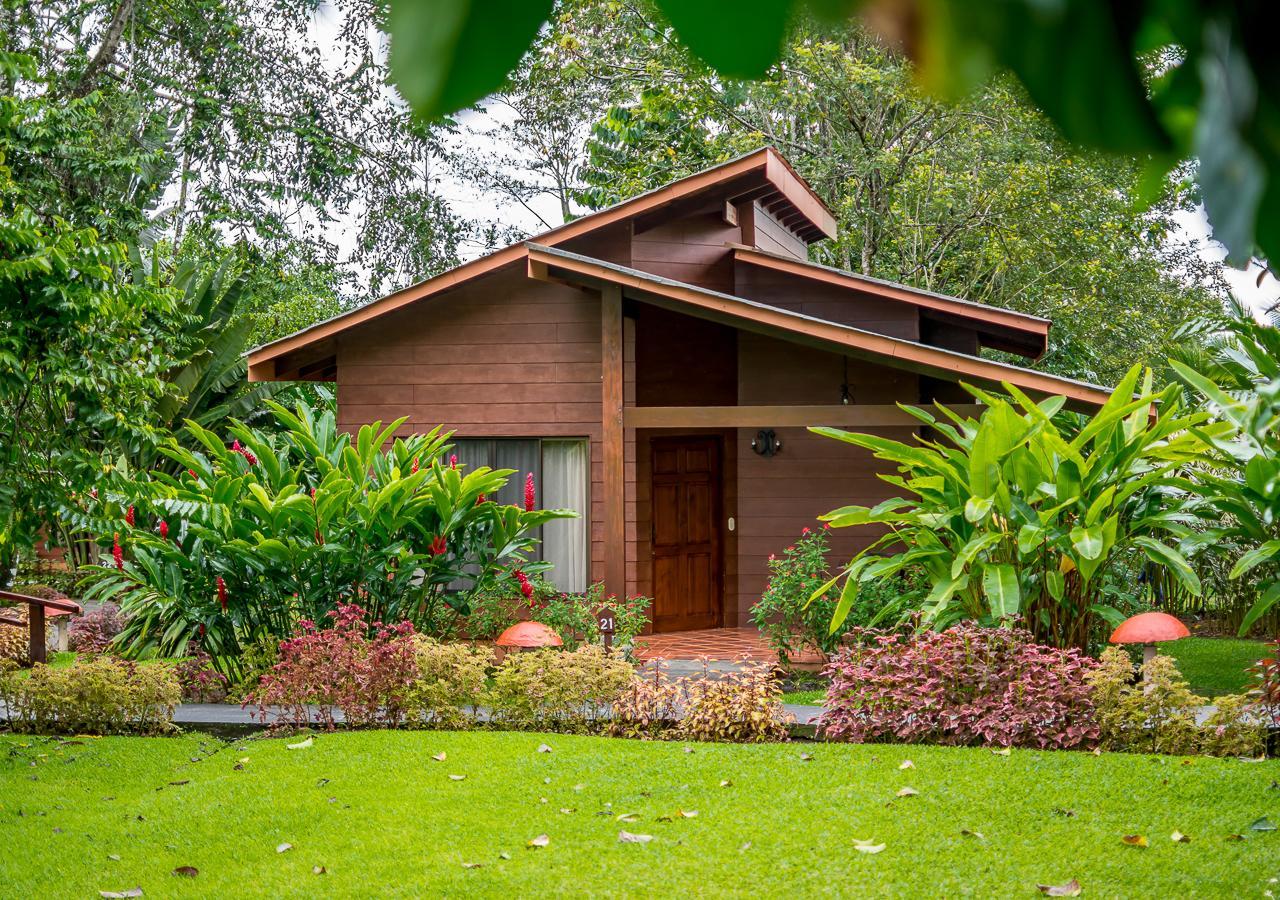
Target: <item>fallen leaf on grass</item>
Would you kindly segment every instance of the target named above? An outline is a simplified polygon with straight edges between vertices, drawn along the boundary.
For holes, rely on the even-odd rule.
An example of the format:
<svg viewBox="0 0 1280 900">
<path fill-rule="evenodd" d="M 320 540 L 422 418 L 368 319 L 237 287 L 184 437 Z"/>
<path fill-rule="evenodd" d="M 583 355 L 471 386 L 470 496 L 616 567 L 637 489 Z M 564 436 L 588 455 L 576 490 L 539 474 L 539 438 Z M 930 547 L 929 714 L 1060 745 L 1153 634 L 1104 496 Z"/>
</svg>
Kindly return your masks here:
<svg viewBox="0 0 1280 900">
<path fill-rule="evenodd" d="M 883 843 L 877 844 L 872 840 L 858 840 L 854 839 L 854 848 L 859 852 L 866 854 L 877 854 L 883 851 L 887 845 Z"/>
<path fill-rule="evenodd" d="M 461 864 L 463 868 L 470 869 L 476 869 L 480 868 L 484 864 L 477 862 L 465 862 L 465 861 Z"/>
<path fill-rule="evenodd" d="M 550 753 L 554 750 L 548 745 L 542 742 L 538 747 L 536 752 L 541 753 Z"/>
<path fill-rule="evenodd" d="M 328 784 L 331 780 L 327 777 L 323 777 L 319 779 L 318 778 L 316 786 L 321 787 Z"/>
<path fill-rule="evenodd" d="M 980 840 L 985 840 L 985 836 L 980 832 L 969 829 L 963 829 L 959 832 L 962 836 L 971 837 Z"/>
<path fill-rule="evenodd" d="M 303 750 L 308 749 L 313 746 L 315 740 L 311 737 L 307 737 L 306 739 L 297 743 L 287 745 L 286 749 L 291 750 Z"/>
<path fill-rule="evenodd" d="M 172 874 L 182 877 L 194 878 L 199 874 L 199 870 L 195 867 L 191 866 L 179 866 L 174 869 Z"/>
<path fill-rule="evenodd" d="M 276 848 L 276 853 L 283 853 L 292 850 L 293 846 L 288 842 L 279 844 Z"/>
<path fill-rule="evenodd" d="M 550 837 L 546 834 L 541 834 L 527 842 L 527 846 L 530 848 L 542 848 L 548 846 L 550 842 Z"/>
<path fill-rule="evenodd" d="M 1144 835 L 1138 834 L 1122 835 L 1122 843 L 1130 846 L 1134 846 L 1144 848 L 1149 846 L 1148 840 Z"/>
<path fill-rule="evenodd" d="M 619 842 L 624 843 L 647 843 L 653 840 L 653 836 L 646 834 L 634 834 L 621 829 L 618 838 Z"/>
<path fill-rule="evenodd" d="M 123 898 L 134 898 L 143 896 L 143 892 L 140 886 L 122 891 L 99 891 L 100 897 L 110 900 L 123 900 Z"/>
<path fill-rule="evenodd" d="M 576 812 L 576 808 L 560 808 L 559 811 L 560 813 L 568 815 Z"/>
<path fill-rule="evenodd" d="M 813 754 L 805 752 L 806 753 L 801 753 L 799 757 L 801 761 L 812 761 L 814 757 Z"/>
<path fill-rule="evenodd" d="M 465 780 L 466 776 L 465 774 L 451 774 L 447 776 L 451 781 L 459 782 Z"/>
<path fill-rule="evenodd" d="M 731 780 L 725 779 L 720 782 L 720 787 L 724 788 L 731 787 L 733 784 Z"/>
<path fill-rule="evenodd" d="M 906 758 L 898 767 L 900 770 L 913 769 L 915 768 L 912 760 Z"/>
<path fill-rule="evenodd" d="M 1179 843 L 1190 843 L 1190 837 L 1176 830 L 1170 835 L 1171 841 Z"/>
<path fill-rule="evenodd" d="M 501 851 L 498 856 L 502 860 L 511 860 L 511 854 L 507 851 Z"/>
<path fill-rule="evenodd" d="M 694 748 L 688 746 L 682 747 L 683 752 L 691 754 L 695 752 Z"/>
<path fill-rule="evenodd" d="M 1051 811 L 1056 815 L 1069 818 L 1075 816 L 1076 812 L 1072 809 L 1060 807 L 1056 807 Z"/>
<path fill-rule="evenodd" d="M 1245 836 L 1241 834 L 1229 834 L 1225 836 L 1225 840 L 1230 841 L 1241 841 L 1245 840 Z"/>
<path fill-rule="evenodd" d="M 573 788 L 574 791 L 579 792 L 583 791 L 585 788 L 585 784 L 580 783 L 574 785 Z"/>
<path fill-rule="evenodd" d="M 1278 827 L 1265 816 L 1256 820 L 1251 824 L 1250 829 L 1254 831 L 1265 832 L 1275 831 Z"/>
<path fill-rule="evenodd" d="M 430 757 L 434 760 L 438 762 L 444 762 L 447 758 L 447 753 L 443 751 Z"/>
<path fill-rule="evenodd" d="M 910 787 L 903 787 L 895 793 L 899 797 L 908 797 L 918 795 L 918 791 Z"/>
<path fill-rule="evenodd" d="M 313 867 L 312 871 L 314 875 L 323 875 L 327 874 L 327 869 L 323 866 L 317 865 Z"/>
<path fill-rule="evenodd" d="M 995 755 L 1007 757 L 1011 755 L 1011 748 L 1007 747 L 1000 749 L 994 749 L 990 752 Z"/>
<path fill-rule="evenodd" d="M 638 814 L 632 813 L 624 813 L 617 816 L 617 821 L 628 823 L 633 823 L 637 821 L 639 817 Z"/>
<path fill-rule="evenodd" d="M 746 842 L 739 847 L 739 852 L 744 852 L 750 849 L 753 843 L 750 842 Z"/>
<path fill-rule="evenodd" d="M 1078 880 L 1073 879 L 1070 881 L 1061 885 L 1038 884 L 1037 887 L 1042 893 L 1048 896 L 1061 897 L 1072 897 L 1079 896 L 1083 890 Z"/>
<path fill-rule="evenodd" d="M 121 857 L 117 854 L 110 854 L 106 857 L 110 860 L 115 861 L 120 861 Z"/>
</svg>

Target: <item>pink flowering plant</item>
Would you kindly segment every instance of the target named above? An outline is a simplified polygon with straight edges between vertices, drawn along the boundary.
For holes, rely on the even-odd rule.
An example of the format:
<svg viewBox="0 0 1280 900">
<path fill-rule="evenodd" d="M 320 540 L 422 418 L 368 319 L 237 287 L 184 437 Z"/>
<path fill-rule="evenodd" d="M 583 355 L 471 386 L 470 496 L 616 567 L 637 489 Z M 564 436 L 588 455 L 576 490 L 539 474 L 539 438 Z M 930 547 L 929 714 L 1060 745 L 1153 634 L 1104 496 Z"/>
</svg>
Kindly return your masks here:
<svg viewBox="0 0 1280 900">
<path fill-rule="evenodd" d="M 828 558 L 829 549 L 828 530 L 823 527 L 805 527 L 794 544 L 768 559 L 769 577 L 765 591 L 751 610 L 752 620 L 784 665 L 793 657 L 808 650 L 829 655 L 839 647 L 843 635 L 852 627 L 889 619 L 917 598 L 919 589 L 907 574 L 888 577 L 863 589 L 856 605 L 835 630 L 831 628 L 841 589 L 832 582 Z"/>
<path fill-rule="evenodd" d="M 1064 650 L 1037 644 L 1027 630 L 961 624 L 942 630 L 906 630 L 890 633 L 854 629 L 858 640 L 831 662 L 824 673 L 831 679 L 820 729 L 827 738 L 856 742 L 885 741 L 955 745 L 986 745 L 1059 749 L 1092 748 L 1101 737 L 1088 677 L 1099 663 L 1075 649 Z"/>
<path fill-rule="evenodd" d="M 257 716 L 265 723 L 301 726 L 316 724 L 332 729 L 337 722 L 336 712 L 340 711 L 348 725 L 359 727 L 396 727 L 405 723 L 410 714 L 411 690 L 418 674 L 413 624 L 404 621 L 394 627 L 370 620 L 367 611 L 354 604 L 341 606 L 325 615 L 331 624 L 324 628 L 309 620 L 300 621 L 296 634 L 280 643 L 279 660 L 264 677 L 245 703 L 257 706 Z"/>
<path fill-rule="evenodd" d="M 84 599 L 118 598 L 129 622 L 116 647 L 132 656 L 179 656 L 191 641 L 211 655 L 218 670 L 238 681 L 242 649 L 265 639 L 286 639 L 302 620 L 319 621 L 338 607 L 358 603 L 377 622 L 410 621 L 419 632 L 448 637 L 469 612 L 472 596 L 517 569 L 532 578 L 546 566 L 533 559 L 539 529 L 548 522 L 574 513 L 489 502 L 516 472 L 456 465 L 449 456 L 449 434 L 437 428 L 427 433 L 396 437 L 406 420 L 364 426 L 354 435 L 339 430 L 332 410 L 318 410 L 301 403 L 293 410 L 268 402 L 276 423 L 270 431 L 235 423 L 222 435 L 188 422 L 186 448 L 173 441 L 161 451 L 176 463 L 172 473 L 159 470 L 108 479 L 89 512 L 114 555 L 87 570 Z"/>
</svg>

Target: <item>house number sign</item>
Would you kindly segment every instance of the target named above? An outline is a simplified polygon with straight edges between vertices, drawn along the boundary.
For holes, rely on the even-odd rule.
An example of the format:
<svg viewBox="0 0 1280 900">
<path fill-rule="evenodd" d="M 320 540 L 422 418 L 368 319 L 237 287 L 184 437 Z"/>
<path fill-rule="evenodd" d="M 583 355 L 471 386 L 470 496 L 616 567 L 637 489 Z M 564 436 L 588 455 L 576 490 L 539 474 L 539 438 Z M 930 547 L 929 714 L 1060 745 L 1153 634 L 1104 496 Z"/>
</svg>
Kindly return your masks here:
<svg viewBox="0 0 1280 900">
<path fill-rule="evenodd" d="M 597 616 L 597 623 L 603 645 L 606 651 L 612 648 L 615 629 L 615 620 L 614 611 L 610 608 L 606 607 L 598 611 Z"/>
</svg>

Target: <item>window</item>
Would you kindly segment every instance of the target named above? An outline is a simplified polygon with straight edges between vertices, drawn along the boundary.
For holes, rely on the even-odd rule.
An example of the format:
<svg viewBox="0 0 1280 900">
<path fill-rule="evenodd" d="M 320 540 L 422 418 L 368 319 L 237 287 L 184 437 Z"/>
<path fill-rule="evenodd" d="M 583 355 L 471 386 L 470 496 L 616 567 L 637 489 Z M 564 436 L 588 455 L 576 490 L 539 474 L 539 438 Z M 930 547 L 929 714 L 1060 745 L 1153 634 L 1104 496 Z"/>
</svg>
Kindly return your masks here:
<svg viewBox="0 0 1280 900">
<path fill-rule="evenodd" d="M 561 590 L 571 592 L 585 591 L 587 586 L 589 518 L 588 485 L 590 465 L 589 443 L 581 439 L 456 439 L 453 450 L 460 462 L 470 468 L 485 466 L 515 470 L 508 483 L 493 499 L 498 503 L 523 505 L 525 478 L 529 472 L 534 475 L 539 507 L 572 509 L 579 514 L 577 518 L 552 521 L 542 528 L 541 543 L 535 557 L 552 564 L 553 568 L 545 576 Z"/>
</svg>

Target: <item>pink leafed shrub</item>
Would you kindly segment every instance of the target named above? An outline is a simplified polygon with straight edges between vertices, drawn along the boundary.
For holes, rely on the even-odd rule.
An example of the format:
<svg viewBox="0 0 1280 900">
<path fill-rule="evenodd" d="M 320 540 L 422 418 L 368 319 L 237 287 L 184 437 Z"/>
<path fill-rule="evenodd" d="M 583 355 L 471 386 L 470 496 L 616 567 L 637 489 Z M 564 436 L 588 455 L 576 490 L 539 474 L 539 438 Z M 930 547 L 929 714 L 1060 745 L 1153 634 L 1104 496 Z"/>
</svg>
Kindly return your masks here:
<svg viewBox="0 0 1280 900">
<path fill-rule="evenodd" d="M 315 707 L 314 723 L 333 729 L 336 709 L 342 712 L 348 725 L 393 727 L 403 724 L 407 716 L 408 697 L 417 674 L 413 626 L 407 621 L 393 627 L 379 622 L 367 623 L 365 609 L 351 604 L 326 614 L 334 620 L 331 627 L 320 629 L 311 621 L 302 621 L 296 634 L 279 645 L 279 661 L 265 674 L 246 702 L 256 704 L 261 721 L 302 726 L 312 723 L 308 707 Z"/>
<path fill-rule="evenodd" d="M 940 632 L 888 633 L 854 629 L 856 645 L 842 652 L 825 670 L 831 682 L 819 728 L 828 738 L 858 742 L 885 740 L 953 745 L 991 745 L 1065 749 L 1094 747 L 1099 737 L 1091 693 L 1084 676 L 1098 664 L 1075 649 L 1062 650 L 1034 643 L 1031 633 L 1022 630 L 959 625 Z"/>
<path fill-rule="evenodd" d="M 124 628 L 125 620 L 116 604 L 108 602 L 97 609 L 71 619 L 68 634 L 69 645 L 72 650 L 81 653 L 101 653 L 108 650 L 112 641 Z"/>
</svg>

